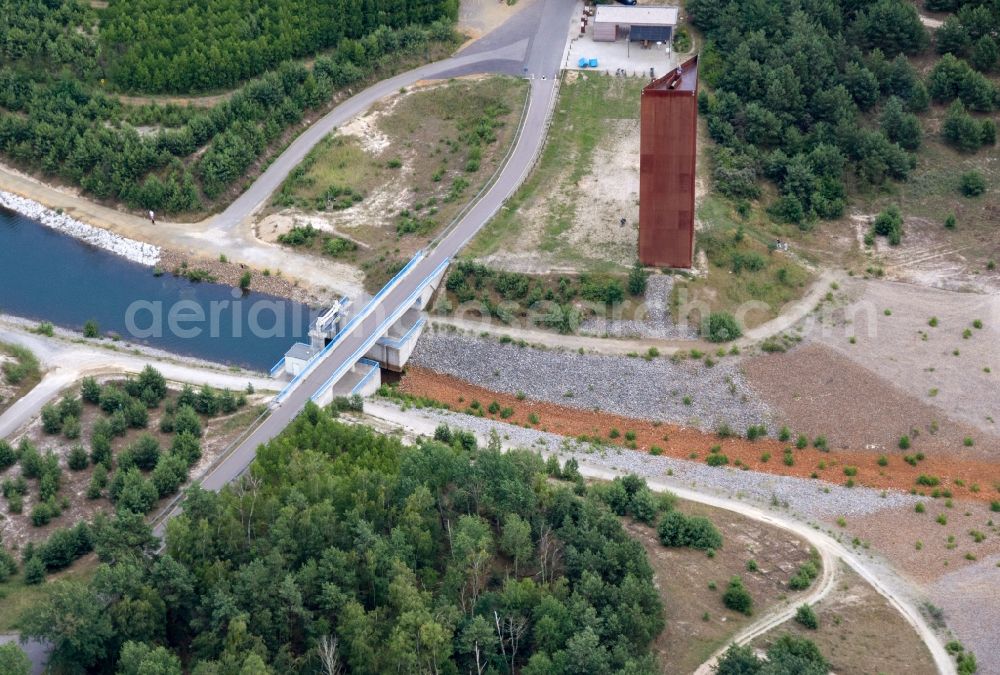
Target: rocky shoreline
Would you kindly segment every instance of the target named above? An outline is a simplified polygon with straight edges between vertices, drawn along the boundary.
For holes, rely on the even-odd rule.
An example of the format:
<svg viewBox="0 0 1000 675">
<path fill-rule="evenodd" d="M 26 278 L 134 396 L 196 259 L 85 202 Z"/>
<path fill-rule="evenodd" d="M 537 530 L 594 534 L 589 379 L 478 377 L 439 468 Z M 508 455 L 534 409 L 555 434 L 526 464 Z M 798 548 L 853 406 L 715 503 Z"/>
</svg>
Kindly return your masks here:
<svg viewBox="0 0 1000 675">
<path fill-rule="evenodd" d="M 133 262 L 148 266 L 154 266 L 160 261 L 162 253 L 160 247 L 121 236 L 110 231 L 81 222 L 63 213 L 51 210 L 37 202 L 9 193 L 0 191 L 0 206 L 37 221 L 45 226 L 73 237 L 91 245 L 108 251 Z"/>
</svg>

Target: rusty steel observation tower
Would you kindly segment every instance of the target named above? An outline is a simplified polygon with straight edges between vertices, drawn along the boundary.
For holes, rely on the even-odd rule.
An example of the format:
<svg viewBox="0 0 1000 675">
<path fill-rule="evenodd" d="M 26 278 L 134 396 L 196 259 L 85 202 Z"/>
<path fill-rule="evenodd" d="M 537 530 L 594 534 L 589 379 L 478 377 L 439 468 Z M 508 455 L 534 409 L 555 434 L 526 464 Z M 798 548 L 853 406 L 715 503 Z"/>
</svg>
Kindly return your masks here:
<svg viewBox="0 0 1000 675">
<path fill-rule="evenodd" d="M 639 251 L 639 260 L 643 265 L 688 268 L 692 266 L 693 251 L 697 117 L 697 55 L 664 76 L 652 82 L 642 90 L 641 105 Z"/>
</svg>

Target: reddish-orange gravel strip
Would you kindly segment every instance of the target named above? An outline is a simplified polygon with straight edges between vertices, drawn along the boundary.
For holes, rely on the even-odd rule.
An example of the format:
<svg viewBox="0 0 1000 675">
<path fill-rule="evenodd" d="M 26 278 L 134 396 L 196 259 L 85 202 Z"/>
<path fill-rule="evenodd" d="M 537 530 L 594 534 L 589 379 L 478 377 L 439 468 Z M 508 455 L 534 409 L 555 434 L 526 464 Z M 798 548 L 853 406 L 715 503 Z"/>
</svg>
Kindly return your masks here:
<svg viewBox="0 0 1000 675">
<path fill-rule="evenodd" d="M 832 483 L 845 484 L 849 479 L 844 468 L 856 468 L 856 474 L 852 478 L 856 485 L 882 489 L 916 490 L 930 494 L 934 488 L 916 485 L 916 480 L 921 474 L 940 478 L 940 490 L 950 490 L 954 497 L 988 501 L 1000 499 L 1000 464 L 981 460 L 928 456 L 914 467 L 904 461 L 902 453 L 887 454 L 888 464 L 884 468 L 878 465 L 879 454 L 852 450 L 821 451 L 812 447 L 800 450 L 774 439 L 764 439 L 754 442 L 741 438 L 722 439 L 714 434 L 687 427 L 620 416 L 604 412 L 591 411 L 499 393 L 419 367 L 409 367 L 400 384 L 401 391 L 444 403 L 458 411 L 466 410 L 473 401 L 478 401 L 487 417 L 500 420 L 499 414 L 488 414 L 487 409 L 495 400 L 501 408 L 509 407 L 515 412 L 504 421 L 570 437 L 601 437 L 604 443 L 626 445 L 626 432 L 634 432 L 637 449 L 648 450 L 656 445 L 664 455 L 688 460 L 693 452 L 702 462 L 713 446 L 720 446 L 732 466 L 738 462 L 752 470 L 774 474 L 818 478 Z M 786 448 L 791 448 L 794 464 L 788 467 L 783 460 Z M 615 439 L 608 438 L 613 428 L 621 434 Z M 530 424 L 530 414 L 537 415 L 538 424 Z M 762 458 L 769 454 L 768 462 Z"/>
</svg>

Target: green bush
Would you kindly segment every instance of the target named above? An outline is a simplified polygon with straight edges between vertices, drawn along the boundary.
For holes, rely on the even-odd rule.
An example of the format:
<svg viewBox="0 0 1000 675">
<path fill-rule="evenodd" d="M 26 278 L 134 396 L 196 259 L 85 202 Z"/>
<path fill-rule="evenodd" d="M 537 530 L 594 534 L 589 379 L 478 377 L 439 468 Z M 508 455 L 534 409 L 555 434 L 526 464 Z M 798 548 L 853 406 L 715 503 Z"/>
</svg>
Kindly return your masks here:
<svg viewBox="0 0 1000 675">
<path fill-rule="evenodd" d="M 89 457 L 87 452 L 81 444 L 76 444 L 71 450 L 68 456 L 67 463 L 70 469 L 74 471 L 79 471 L 85 469 L 89 466 Z"/>
<path fill-rule="evenodd" d="M 803 604 L 798 607 L 796 611 L 795 618 L 796 622 L 808 629 L 814 630 L 818 629 L 819 625 L 818 619 L 813 609 L 807 604 Z"/>
<path fill-rule="evenodd" d="M 720 452 L 713 452 L 706 456 L 706 464 L 715 467 L 726 465 L 729 463 L 728 457 L 724 454 Z"/>
<path fill-rule="evenodd" d="M 887 237 L 891 245 L 898 245 L 901 241 L 903 234 L 903 218 L 898 206 L 892 205 L 878 214 L 872 226 L 872 230 L 875 235 Z"/>
<path fill-rule="evenodd" d="M 986 180 L 980 172 L 974 170 L 962 174 L 960 181 L 960 190 L 963 195 L 967 197 L 975 197 L 983 194 L 986 190 Z"/>
<path fill-rule="evenodd" d="M 722 535 L 707 518 L 697 516 L 689 517 L 678 511 L 672 509 L 662 518 L 657 530 L 662 545 L 672 547 L 690 547 L 704 550 L 721 548 L 722 544 Z"/>
<path fill-rule="evenodd" d="M 733 315 L 726 312 L 712 312 L 708 317 L 702 329 L 702 333 L 710 342 L 725 342 L 734 340 L 742 336 L 742 331 Z"/>
<path fill-rule="evenodd" d="M 730 581 L 722 597 L 723 604 L 730 609 L 744 614 L 748 616 L 752 615 L 753 611 L 753 598 L 744 586 L 741 579 L 735 575 Z"/>
</svg>

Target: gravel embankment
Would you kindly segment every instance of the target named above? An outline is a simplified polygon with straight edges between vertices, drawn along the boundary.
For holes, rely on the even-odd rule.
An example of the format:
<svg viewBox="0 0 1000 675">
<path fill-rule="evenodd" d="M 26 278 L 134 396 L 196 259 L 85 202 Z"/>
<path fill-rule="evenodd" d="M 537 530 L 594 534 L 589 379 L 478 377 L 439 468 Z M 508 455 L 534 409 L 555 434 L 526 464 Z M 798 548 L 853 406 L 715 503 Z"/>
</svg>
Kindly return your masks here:
<svg viewBox="0 0 1000 675">
<path fill-rule="evenodd" d="M 68 216 L 49 209 L 34 201 L 5 192 L 0 191 L 0 206 L 16 212 L 28 218 L 33 219 L 50 228 L 76 238 L 89 244 L 106 250 L 130 260 L 144 265 L 153 266 L 160 260 L 161 252 L 159 247 L 124 237 L 109 231 L 83 223 Z"/>
<path fill-rule="evenodd" d="M 466 429 L 484 437 L 493 429 L 511 446 L 558 453 L 563 461 L 573 456 L 580 462 L 638 474 L 645 477 L 711 491 L 728 496 L 773 505 L 776 501 L 796 515 L 805 519 L 830 520 L 841 516 L 851 518 L 901 506 L 912 506 L 917 498 L 898 491 L 879 491 L 862 487 L 848 488 L 807 479 L 767 474 L 731 468 L 710 467 L 703 463 L 656 456 L 623 448 L 609 447 L 599 448 L 557 435 L 456 412 L 436 409 L 409 409 L 406 414 L 421 417 L 434 423 Z M 395 405 L 380 399 L 379 404 Z"/>
<path fill-rule="evenodd" d="M 751 424 L 765 423 L 771 419 L 769 408 L 758 401 L 740 373 L 735 359 L 727 356 L 711 369 L 699 361 L 673 362 L 666 358 L 643 359 L 538 349 L 454 334 L 427 332 L 420 339 L 412 358 L 414 364 L 499 392 L 514 394 L 522 390 L 528 397 L 586 410 L 598 410 L 636 418 L 667 422 L 713 430 L 723 423 L 742 433 Z"/>
<path fill-rule="evenodd" d="M 666 339 L 693 339 L 697 337 L 697 330 L 693 327 L 685 325 L 681 326 L 674 323 L 668 310 L 669 301 L 675 277 L 667 275 L 654 275 L 649 277 L 643 305 L 636 309 L 636 316 L 645 315 L 645 319 L 620 319 L 588 318 L 579 325 L 581 334 L 616 337 Z"/>
</svg>

